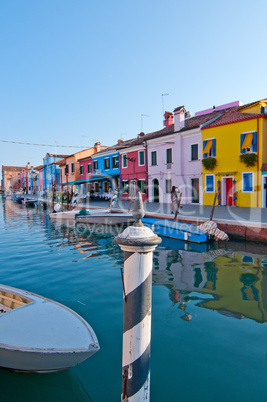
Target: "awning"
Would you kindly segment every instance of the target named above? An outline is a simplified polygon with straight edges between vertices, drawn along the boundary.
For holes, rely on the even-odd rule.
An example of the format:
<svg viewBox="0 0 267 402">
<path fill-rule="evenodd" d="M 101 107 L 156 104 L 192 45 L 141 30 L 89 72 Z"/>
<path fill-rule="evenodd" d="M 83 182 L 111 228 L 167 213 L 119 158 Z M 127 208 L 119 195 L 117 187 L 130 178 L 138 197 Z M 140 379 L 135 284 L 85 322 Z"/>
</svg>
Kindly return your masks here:
<svg viewBox="0 0 267 402">
<path fill-rule="evenodd" d="M 253 138 L 253 133 L 247 133 L 245 136 L 245 138 L 242 145 L 242 150 L 244 149 L 248 149 L 252 146 L 251 145 Z"/>
<path fill-rule="evenodd" d="M 208 140 L 206 144 L 205 148 L 203 152 L 203 154 L 209 153 L 212 147 L 213 140 L 212 142 L 212 140 Z"/>
</svg>

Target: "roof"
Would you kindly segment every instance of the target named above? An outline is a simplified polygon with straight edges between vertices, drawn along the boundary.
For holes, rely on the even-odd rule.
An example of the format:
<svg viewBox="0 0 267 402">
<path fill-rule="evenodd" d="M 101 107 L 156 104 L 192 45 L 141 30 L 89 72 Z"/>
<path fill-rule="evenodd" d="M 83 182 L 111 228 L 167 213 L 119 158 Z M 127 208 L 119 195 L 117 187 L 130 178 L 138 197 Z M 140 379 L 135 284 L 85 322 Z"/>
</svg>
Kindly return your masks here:
<svg viewBox="0 0 267 402">
<path fill-rule="evenodd" d="M 64 158 L 69 156 L 70 155 L 60 154 L 52 154 L 48 153 L 45 155 L 48 155 L 50 157 L 57 157 Z"/>
<path fill-rule="evenodd" d="M 25 169 L 25 165 L 24 167 L 12 166 L 3 166 L 2 164 L 2 171 L 20 171 L 24 169 Z"/>
<path fill-rule="evenodd" d="M 243 109 L 245 105 L 244 106 L 231 108 L 226 111 L 214 121 L 202 128 L 209 128 L 222 125 L 234 123 L 246 120 L 253 119 L 260 117 L 264 117 L 267 118 L 267 115 L 262 114 L 250 113 L 242 113 L 238 110 Z"/>
<path fill-rule="evenodd" d="M 45 167 L 43 165 L 39 165 L 33 168 L 36 170 L 41 170 Z"/>
</svg>

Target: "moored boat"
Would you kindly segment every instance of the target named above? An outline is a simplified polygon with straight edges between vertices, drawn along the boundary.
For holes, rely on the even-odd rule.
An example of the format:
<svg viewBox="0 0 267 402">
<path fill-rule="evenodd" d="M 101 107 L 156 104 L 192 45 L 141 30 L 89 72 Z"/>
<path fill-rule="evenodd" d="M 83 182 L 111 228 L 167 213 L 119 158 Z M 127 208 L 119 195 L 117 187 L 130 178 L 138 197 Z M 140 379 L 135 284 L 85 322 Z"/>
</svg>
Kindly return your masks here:
<svg viewBox="0 0 267 402">
<path fill-rule="evenodd" d="M 144 218 L 142 220 L 145 226 L 152 228 L 155 233 L 161 236 L 172 238 L 174 239 L 197 243 L 204 243 L 208 241 L 208 237 L 207 234 L 201 232 L 196 225 L 193 225 L 176 221 L 164 219 Z"/>
<path fill-rule="evenodd" d="M 1 329 L 0 342 L 0 367 L 6 368 L 18 371 L 35 372 L 49 372 L 61 370 L 77 365 L 88 358 L 100 349 L 97 338 L 92 328 L 85 320 L 72 310 L 63 305 L 51 300 L 26 291 L 3 285 L 0 285 L 0 325 Z"/>
</svg>

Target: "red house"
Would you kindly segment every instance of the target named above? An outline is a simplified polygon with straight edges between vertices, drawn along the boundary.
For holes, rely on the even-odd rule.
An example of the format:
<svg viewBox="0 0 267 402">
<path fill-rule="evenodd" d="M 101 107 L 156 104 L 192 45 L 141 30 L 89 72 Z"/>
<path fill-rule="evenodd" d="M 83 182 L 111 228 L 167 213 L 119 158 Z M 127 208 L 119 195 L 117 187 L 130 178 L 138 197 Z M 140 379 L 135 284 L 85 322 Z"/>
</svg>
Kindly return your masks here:
<svg viewBox="0 0 267 402">
<path fill-rule="evenodd" d="M 140 133 L 137 139 L 124 142 L 122 142 L 119 150 L 120 156 L 120 177 L 121 199 L 126 200 L 133 199 L 137 191 L 141 192 L 143 201 L 147 201 L 147 158 L 146 145 L 143 139 L 144 133 Z M 123 148 L 124 143 L 126 147 Z"/>
</svg>

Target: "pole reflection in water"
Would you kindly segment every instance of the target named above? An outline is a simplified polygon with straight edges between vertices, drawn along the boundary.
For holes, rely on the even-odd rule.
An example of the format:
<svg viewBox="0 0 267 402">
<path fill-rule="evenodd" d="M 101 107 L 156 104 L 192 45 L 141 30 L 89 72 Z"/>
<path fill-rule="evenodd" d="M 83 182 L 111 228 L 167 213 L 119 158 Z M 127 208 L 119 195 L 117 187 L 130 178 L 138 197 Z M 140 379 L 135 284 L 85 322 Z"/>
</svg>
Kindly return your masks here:
<svg viewBox="0 0 267 402">
<path fill-rule="evenodd" d="M 151 367 L 150 390 L 152 402 L 184 400 L 203 402 L 233 400 L 248 401 L 252 400 L 263 401 L 267 398 L 266 386 L 267 372 L 266 358 L 267 350 L 267 245 L 231 241 L 221 245 L 206 244 L 198 245 L 164 239 L 153 253 L 152 288 Z M 0 235 L 1 283 L 37 293 L 67 305 L 87 320 L 99 335 L 101 350 L 99 354 L 69 371 L 80 382 L 70 381 L 67 373 L 43 375 L 21 375 L 0 370 L 0 376 L 2 387 L 1 400 L 33 400 L 39 390 L 38 402 L 79 401 L 88 400 L 87 393 L 95 402 L 116 401 L 121 393 L 121 357 L 123 324 L 122 285 L 120 269 L 123 265 L 123 256 L 119 246 L 113 241 L 118 232 L 104 228 L 103 233 L 91 227 L 86 230 L 73 224 L 69 226 L 51 223 L 46 211 L 24 207 L 7 200 L 4 205 L 0 200 Z M 73 384 L 73 392 L 64 391 L 66 380 Z M 8 390 L 12 391 L 10 398 L 6 397 Z M 54 381 L 58 392 L 54 391 Z M 79 383 L 85 391 L 84 395 Z"/>
</svg>

